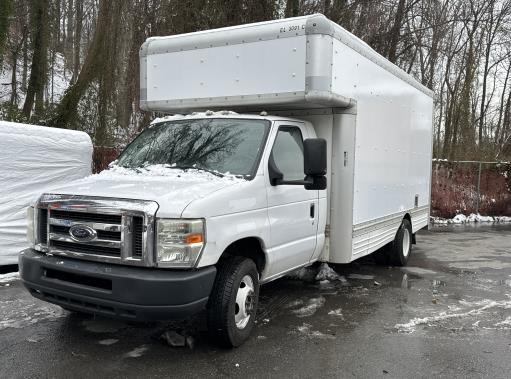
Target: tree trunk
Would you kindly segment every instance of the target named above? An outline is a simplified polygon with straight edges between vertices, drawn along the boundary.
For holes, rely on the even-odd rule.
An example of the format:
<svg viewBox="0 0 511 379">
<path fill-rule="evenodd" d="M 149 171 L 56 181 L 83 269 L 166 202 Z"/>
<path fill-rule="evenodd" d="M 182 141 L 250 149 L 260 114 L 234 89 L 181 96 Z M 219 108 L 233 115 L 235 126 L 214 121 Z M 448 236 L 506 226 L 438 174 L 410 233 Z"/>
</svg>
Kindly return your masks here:
<svg viewBox="0 0 511 379">
<path fill-rule="evenodd" d="M 9 22 L 9 18 L 12 8 L 11 0 L 2 0 L 0 3 L 0 71 L 2 70 L 5 45 L 7 38 Z"/>
<path fill-rule="evenodd" d="M 73 42 L 74 49 L 73 66 L 73 75 L 71 81 L 73 83 L 75 83 L 77 77 L 79 72 L 81 60 L 81 39 L 82 35 L 83 15 L 83 2 L 78 0 L 76 3 L 76 14 L 74 35 Z"/>
<path fill-rule="evenodd" d="M 48 26 L 49 22 L 49 0 L 32 0 L 31 7 L 31 17 L 33 25 L 33 55 L 29 82 L 25 101 L 22 112 L 26 120 L 30 119 L 36 95 L 40 98 L 43 91 L 46 80 L 47 60 L 47 56 L 49 33 Z"/>
<path fill-rule="evenodd" d="M 112 21 L 112 17 L 119 17 L 119 15 L 113 15 L 115 2 L 111 0 L 100 0 L 99 13 L 94 34 L 83 65 L 77 78 L 75 83 L 69 87 L 57 108 L 55 116 L 50 120 L 50 125 L 61 128 L 69 128 L 71 123 L 74 119 L 77 107 L 80 100 L 90 83 L 95 79 L 99 78 L 101 71 L 105 69 L 104 64 L 105 57 L 108 51 L 106 41 L 111 38 L 109 26 Z"/>
<path fill-rule="evenodd" d="M 389 34 L 389 45 L 387 57 L 391 62 L 395 63 L 396 59 L 397 52 L 397 48 L 400 38 L 400 33 L 403 20 L 405 13 L 405 4 L 406 0 L 399 0 L 396 13 L 394 20 L 393 26 Z"/>
<path fill-rule="evenodd" d="M 298 0 L 287 0 L 286 4 L 285 13 L 286 18 L 289 17 L 294 17 L 299 16 L 300 12 L 300 1 Z"/>
<path fill-rule="evenodd" d="M 73 66 L 72 62 L 73 56 L 73 37 L 74 15 L 74 9 L 73 5 L 74 1 L 72 0 L 68 0 L 67 5 L 67 12 L 66 17 L 67 21 L 66 26 L 65 47 L 66 67 L 70 68 Z M 81 4 L 83 1 L 78 0 Z"/>
</svg>

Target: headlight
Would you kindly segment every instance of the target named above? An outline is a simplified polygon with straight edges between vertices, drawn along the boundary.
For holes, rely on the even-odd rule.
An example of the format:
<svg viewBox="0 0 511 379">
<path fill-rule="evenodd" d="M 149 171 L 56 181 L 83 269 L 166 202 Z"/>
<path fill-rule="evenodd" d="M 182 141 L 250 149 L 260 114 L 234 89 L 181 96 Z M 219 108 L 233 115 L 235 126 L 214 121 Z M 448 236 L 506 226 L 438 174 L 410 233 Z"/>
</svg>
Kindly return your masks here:
<svg viewBox="0 0 511 379">
<path fill-rule="evenodd" d="M 28 242 L 30 247 L 34 247 L 36 242 L 35 239 L 35 209 L 33 206 L 29 206 L 27 210 L 27 223 L 26 234 Z"/>
<path fill-rule="evenodd" d="M 181 219 L 157 219 L 157 258 L 158 266 L 167 267 L 193 267 L 196 263 L 204 246 L 205 238 L 205 231 L 204 220 L 198 219 L 191 220 Z"/>
</svg>

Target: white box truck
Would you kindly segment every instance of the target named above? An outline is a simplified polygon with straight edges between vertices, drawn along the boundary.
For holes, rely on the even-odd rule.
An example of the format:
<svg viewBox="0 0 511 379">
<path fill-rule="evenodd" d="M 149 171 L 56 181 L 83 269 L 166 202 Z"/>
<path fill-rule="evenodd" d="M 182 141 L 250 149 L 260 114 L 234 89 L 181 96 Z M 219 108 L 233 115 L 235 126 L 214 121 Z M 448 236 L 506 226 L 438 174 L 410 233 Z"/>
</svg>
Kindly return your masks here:
<svg viewBox="0 0 511 379">
<path fill-rule="evenodd" d="M 221 343 L 235 347 L 247 339 L 254 322 L 260 285 L 317 261 L 347 263 L 379 250 L 377 260 L 396 265 L 406 265 L 416 231 L 429 225 L 433 98 L 432 92 L 372 50 L 369 46 L 320 14 L 146 40 L 140 51 L 141 108 L 173 115 L 156 120 L 129 145 L 111 168 L 100 174 L 40 196 L 29 215 L 34 231 L 31 247 L 20 255 L 21 277 L 32 295 L 68 309 L 133 320 L 162 319 L 187 316 L 206 309 L 209 331 Z"/>
</svg>

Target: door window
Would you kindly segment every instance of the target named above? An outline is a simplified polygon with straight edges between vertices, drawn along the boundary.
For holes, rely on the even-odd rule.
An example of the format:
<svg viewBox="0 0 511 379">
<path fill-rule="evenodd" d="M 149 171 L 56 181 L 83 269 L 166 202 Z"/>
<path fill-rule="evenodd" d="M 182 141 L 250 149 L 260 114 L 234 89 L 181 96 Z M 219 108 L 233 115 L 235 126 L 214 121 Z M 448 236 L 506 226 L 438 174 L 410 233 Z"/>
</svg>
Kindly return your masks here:
<svg viewBox="0 0 511 379">
<path fill-rule="evenodd" d="M 283 174 L 283 180 L 304 180 L 304 167 L 303 144 L 303 139 L 299 127 L 285 126 L 279 128 L 272 151 L 271 156 L 276 166 Z"/>
</svg>

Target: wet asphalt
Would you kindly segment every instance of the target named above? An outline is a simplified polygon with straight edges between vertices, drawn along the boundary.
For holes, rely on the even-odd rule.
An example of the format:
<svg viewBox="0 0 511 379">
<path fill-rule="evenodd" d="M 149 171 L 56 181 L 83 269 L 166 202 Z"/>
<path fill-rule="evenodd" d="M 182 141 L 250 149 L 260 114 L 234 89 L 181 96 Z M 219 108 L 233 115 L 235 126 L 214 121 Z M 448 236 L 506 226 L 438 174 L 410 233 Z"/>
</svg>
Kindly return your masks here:
<svg viewBox="0 0 511 379">
<path fill-rule="evenodd" d="M 269 377 L 408 378 L 412 377 L 511 378 L 511 225 L 439 227 L 419 233 L 407 268 L 378 267 L 370 259 L 335 268 L 342 280 L 320 281 L 285 278 L 263 286 L 257 324 L 251 339 L 240 348 L 229 350 L 219 348 L 206 336 L 202 315 L 188 321 L 154 324 L 132 324 L 70 313 L 31 297 L 17 279 L 0 281 L 0 378 L 63 378 L 244 377 Z M 188 347 L 172 347 L 160 336 L 170 330 L 188 338 Z"/>
</svg>

